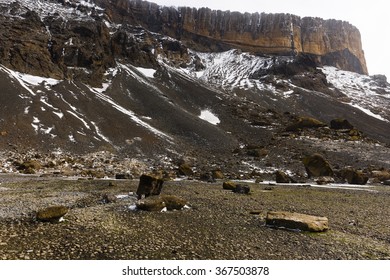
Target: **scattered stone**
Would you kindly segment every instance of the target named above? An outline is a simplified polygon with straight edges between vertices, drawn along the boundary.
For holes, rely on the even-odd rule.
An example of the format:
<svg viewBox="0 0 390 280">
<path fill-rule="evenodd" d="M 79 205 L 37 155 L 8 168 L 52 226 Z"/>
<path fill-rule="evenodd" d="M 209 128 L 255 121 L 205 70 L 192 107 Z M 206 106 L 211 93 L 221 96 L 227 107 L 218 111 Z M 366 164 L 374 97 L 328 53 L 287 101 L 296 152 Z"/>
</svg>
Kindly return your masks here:
<svg viewBox="0 0 390 280">
<path fill-rule="evenodd" d="M 141 199 L 142 195 L 146 195 L 144 196 L 147 197 L 151 195 L 159 195 L 161 192 L 163 185 L 163 180 L 152 176 L 150 175 L 142 174 L 144 175 L 141 175 L 138 187 L 136 193 L 138 195 L 138 199 Z"/>
<path fill-rule="evenodd" d="M 327 176 L 324 176 L 320 177 L 316 179 L 316 183 L 319 185 L 325 185 L 334 183 L 336 181 L 331 177 Z"/>
<path fill-rule="evenodd" d="M 297 230 L 315 232 L 321 232 L 325 231 L 329 229 L 328 218 L 324 217 L 314 216 L 304 214 L 287 212 L 268 212 L 266 218 L 266 225 L 279 228 L 284 228 L 292 230 Z"/>
<path fill-rule="evenodd" d="M 53 206 L 38 211 L 36 214 L 36 218 L 38 221 L 47 222 L 59 222 L 62 217 L 68 213 L 68 207 L 62 206 Z"/>
<path fill-rule="evenodd" d="M 352 129 L 354 128 L 352 124 L 350 124 L 348 120 L 344 119 L 332 119 L 330 123 L 330 128 L 333 129 L 337 130 L 344 129 Z"/>
<path fill-rule="evenodd" d="M 113 203 L 117 202 L 117 197 L 115 195 L 111 194 L 104 194 L 102 200 L 102 202 L 106 204 L 109 203 Z"/>
<path fill-rule="evenodd" d="M 250 192 L 250 187 L 246 185 L 244 185 L 238 184 L 233 191 L 234 193 L 243 194 L 249 194 Z"/>
<path fill-rule="evenodd" d="M 332 177 L 334 173 L 328 161 L 325 160 L 322 155 L 318 154 L 314 154 L 304 158 L 302 161 L 304 165 L 309 178 L 315 177 L 326 176 Z"/>
<path fill-rule="evenodd" d="M 236 184 L 234 182 L 230 181 L 227 181 L 223 183 L 223 189 L 227 190 L 231 190 L 232 191 L 236 189 Z"/>
<path fill-rule="evenodd" d="M 362 172 L 363 171 L 358 171 L 351 168 L 348 168 L 344 170 L 343 169 L 342 174 L 343 178 L 347 180 L 348 184 L 363 185 L 365 185 L 368 181 L 369 177 Z"/>
<path fill-rule="evenodd" d="M 291 178 L 287 174 L 282 171 L 279 170 L 275 172 L 276 179 L 276 183 L 288 183 L 292 182 Z"/>
</svg>

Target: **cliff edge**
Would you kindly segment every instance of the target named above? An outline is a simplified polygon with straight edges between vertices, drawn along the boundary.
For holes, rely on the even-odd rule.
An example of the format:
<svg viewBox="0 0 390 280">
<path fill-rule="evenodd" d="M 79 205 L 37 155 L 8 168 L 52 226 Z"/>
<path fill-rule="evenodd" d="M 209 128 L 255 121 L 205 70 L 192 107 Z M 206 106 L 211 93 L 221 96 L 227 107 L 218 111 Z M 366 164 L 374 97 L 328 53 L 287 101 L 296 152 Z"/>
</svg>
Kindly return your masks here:
<svg viewBox="0 0 390 280">
<path fill-rule="evenodd" d="M 337 67 L 341 69 L 364 74 L 368 73 L 359 30 L 348 22 L 337 20 L 326 20 L 319 18 L 306 17 L 302 18 L 298 16 L 287 14 L 244 13 L 215 10 L 204 8 L 199 9 L 184 7 L 162 7 L 154 3 L 138 0 L 132 0 L 104 1 L 98 0 L 99 5 L 105 8 L 108 19 L 117 23 L 127 22 L 131 24 L 138 24 L 152 31 L 164 34 L 180 40 L 189 47 L 199 51 L 223 51 L 234 48 L 261 54 L 281 55 L 303 53 L 312 55 L 317 58 L 319 63 Z"/>
</svg>

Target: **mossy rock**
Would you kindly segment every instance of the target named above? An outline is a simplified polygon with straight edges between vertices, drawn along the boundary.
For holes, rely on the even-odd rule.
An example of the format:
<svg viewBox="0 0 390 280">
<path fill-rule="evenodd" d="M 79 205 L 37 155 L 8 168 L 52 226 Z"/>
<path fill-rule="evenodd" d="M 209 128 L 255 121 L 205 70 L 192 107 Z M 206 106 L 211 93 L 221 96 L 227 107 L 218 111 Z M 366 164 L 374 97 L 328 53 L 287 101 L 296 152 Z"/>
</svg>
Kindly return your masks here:
<svg viewBox="0 0 390 280">
<path fill-rule="evenodd" d="M 62 217 L 67 214 L 69 210 L 68 207 L 64 206 L 53 206 L 51 207 L 50 207 L 37 211 L 36 215 L 36 219 L 39 221 L 46 222 L 59 222 Z"/>
<path fill-rule="evenodd" d="M 227 181 L 223 183 L 223 189 L 232 191 L 236 189 L 236 184 L 234 182 L 230 181 Z"/>
<path fill-rule="evenodd" d="M 316 128 L 328 126 L 326 124 L 316 119 L 308 117 L 300 117 L 297 122 L 294 123 L 286 127 L 286 131 L 296 132 L 297 131 L 301 129 L 308 128 Z"/>
</svg>

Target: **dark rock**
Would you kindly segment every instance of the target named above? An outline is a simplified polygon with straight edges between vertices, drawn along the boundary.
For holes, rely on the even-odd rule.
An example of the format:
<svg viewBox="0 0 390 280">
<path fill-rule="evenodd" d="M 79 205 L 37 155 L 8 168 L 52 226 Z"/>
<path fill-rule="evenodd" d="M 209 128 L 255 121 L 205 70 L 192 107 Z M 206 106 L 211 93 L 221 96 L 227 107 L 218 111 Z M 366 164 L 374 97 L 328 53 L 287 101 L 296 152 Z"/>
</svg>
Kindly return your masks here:
<svg viewBox="0 0 390 280">
<path fill-rule="evenodd" d="M 120 173 L 115 175 L 115 179 L 122 180 L 128 179 L 132 179 L 134 178 L 130 175 L 132 174 L 126 173 Z"/>
<path fill-rule="evenodd" d="M 161 192 L 163 185 L 164 180 L 149 175 L 143 174 L 145 175 L 141 175 L 138 187 L 136 193 L 138 195 L 138 199 L 140 199 L 144 194 L 146 198 L 147 197 L 151 195 L 159 195 Z"/>
<path fill-rule="evenodd" d="M 348 168 L 344 170 L 343 169 L 342 174 L 343 178 L 347 180 L 348 184 L 363 185 L 365 185 L 369 179 L 367 175 L 366 175 L 361 171 L 355 170 L 351 168 Z"/>
<path fill-rule="evenodd" d="M 216 181 L 214 177 L 213 177 L 211 173 L 207 172 L 206 173 L 202 173 L 199 177 L 199 180 L 202 181 L 210 183 L 212 183 Z"/>
<path fill-rule="evenodd" d="M 383 185 L 390 186 L 390 180 L 387 180 L 383 182 Z"/>
<path fill-rule="evenodd" d="M 233 191 L 234 193 L 243 194 L 249 194 L 250 192 L 250 187 L 246 185 L 244 185 L 238 184 Z"/>
<path fill-rule="evenodd" d="M 330 123 L 330 128 L 333 129 L 337 129 L 335 130 L 342 129 L 352 129 L 354 128 L 352 124 L 350 124 L 348 120 L 344 119 L 332 119 Z"/>
<path fill-rule="evenodd" d="M 329 229 L 328 220 L 326 217 L 320 217 L 297 213 L 283 212 L 268 212 L 266 218 L 266 224 L 269 226 L 288 229 L 293 230 L 297 230 L 315 232 L 321 232 L 325 231 Z"/>
<path fill-rule="evenodd" d="M 304 158 L 302 161 L 304 165 L 307 172 L 309 178 L 316 177 L 324 176 L 328 176 L 332 177 L 333 175 L 333 171 L 328 161 L 325 160 L 322 155 L 318 154 L 314 154 Z"/>
<path fill-rule="evenodd" d="M 291 178 L 287 174 L 282 171 L 278 170 L 275 174 L 276 178 L 276 183 L 288 183 L 292 182 Z"/>
<path fill-rule="evenodd" d="M 38 211 L 36 214 L 36 218 L 38 221 L 47 222 L 59 222 L 62 217 L 68 213 L 68 207 L 62 206 L 53 206 Z"/>
</svg>

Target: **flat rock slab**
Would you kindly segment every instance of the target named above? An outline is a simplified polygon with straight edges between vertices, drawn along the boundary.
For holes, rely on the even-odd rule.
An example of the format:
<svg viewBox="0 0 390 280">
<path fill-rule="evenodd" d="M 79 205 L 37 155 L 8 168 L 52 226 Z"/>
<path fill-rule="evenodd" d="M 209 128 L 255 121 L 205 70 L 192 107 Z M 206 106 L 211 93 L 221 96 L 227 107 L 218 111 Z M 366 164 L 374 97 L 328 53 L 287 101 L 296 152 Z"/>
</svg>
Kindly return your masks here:
<svg viewBox="0 0 390 280">
<path fill-rule="evenodd" d="M 329 229 L 328 218 L 324 217 L 314 216 L 304 214 L 287 212 L 268 212 L 266 218 L 266 224 L 273 227 L 286 228 L 286 229 L 306 231 L 313 232 L 321 232 L 325 231 Z"/>
</svg>

